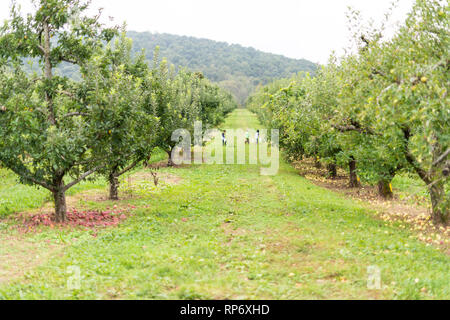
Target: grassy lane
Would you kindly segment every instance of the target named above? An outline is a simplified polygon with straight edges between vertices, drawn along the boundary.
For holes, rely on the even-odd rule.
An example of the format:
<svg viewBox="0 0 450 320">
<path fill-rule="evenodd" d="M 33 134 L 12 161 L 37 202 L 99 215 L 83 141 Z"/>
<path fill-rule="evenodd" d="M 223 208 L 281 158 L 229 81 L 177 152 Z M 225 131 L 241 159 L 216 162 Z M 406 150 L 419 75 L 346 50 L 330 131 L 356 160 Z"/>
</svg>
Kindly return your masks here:
<svg viewBox="0 0 450 320">
<path fill-rule="evenodd" d="M 264 177 L 259 175 L 259 167 L 246 165 L 227 166 L 205 165 L 163 170 L 163 174 L 178 178 L 178 183 L 155 192 L 142 190 L 140 197 L 119 202 L 119 206 L 132 205 L 137 207 L 128 220 L 116 228 L 96 231 L 77 231 L 73 232 L 45 229 L 39 234 L 22 235 L 28 243 L 40 243 L 45 239 L 59 248 L 52 256 L 11 281 L 0 283 L 0 298 L 153 299 L 323 299 L 450 298 L 450 286 L 448 275 L 450 260 L 448 256 L 411 238 L 408 231 L 397 229 L 377 220 L 355 203 L 327 190 L 319 188 L 301 177 L 287 163 L 282 163 L 278 176 Z M 229 118 L 223 128 L 259 128 L 255 117 L 246 110 L 237 110 Z M 382 286 L 381 290 L 368 290 L 367 285 L 367 269 L 370 265 L 381 268 Z M 82 278 L 80 290 L 67 290 L 68 266 L 79 266 Z M 89 204 L 100 209 L 113 206 L 109 201 Z M 13 237 L 18 235 L 4 226 L 1 234 Z M 11 262 L 0 253 L 0 263 Z M 37 252 L 49 249 L 43 246 Z"/>
</svg>

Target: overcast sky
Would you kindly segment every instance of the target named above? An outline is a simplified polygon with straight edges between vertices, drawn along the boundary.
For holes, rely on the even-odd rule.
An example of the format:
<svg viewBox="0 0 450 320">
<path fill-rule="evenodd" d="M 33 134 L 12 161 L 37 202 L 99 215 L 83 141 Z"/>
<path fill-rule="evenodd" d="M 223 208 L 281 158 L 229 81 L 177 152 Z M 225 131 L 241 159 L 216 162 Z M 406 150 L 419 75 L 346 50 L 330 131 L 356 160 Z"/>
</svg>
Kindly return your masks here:
<svg viewBox="0 0 450 320">
<path fill-rule="evenodd" d="M 104 17 L 115 16 L 115 23 L 120 24 L 125 20 L 130 30 L 178 34 L 198 37 L 250 46 L 263 51 L 280 54 L 294 58 L 304 58 L 316 62 L 325 63 L 333 50 L 342 54 L 342 48 L 348 44 L 348 37 L 346 14 L 348 5 L 361 11 L 366 19 L 382 20 L 384 14 L 390 6 L 392 0 L 235 0 L 92 0 L 93 8 L 104 7 Z M 394 21 L 403 21 L 414 0 L 399 0 L 399 6 L 394 17 Z M 10 0 L 0 0 L 0 21 L 8 17 Z M 20 0 L 25 10 L 30 7 L 25 5 L 31 1 Z"/>
</svg>

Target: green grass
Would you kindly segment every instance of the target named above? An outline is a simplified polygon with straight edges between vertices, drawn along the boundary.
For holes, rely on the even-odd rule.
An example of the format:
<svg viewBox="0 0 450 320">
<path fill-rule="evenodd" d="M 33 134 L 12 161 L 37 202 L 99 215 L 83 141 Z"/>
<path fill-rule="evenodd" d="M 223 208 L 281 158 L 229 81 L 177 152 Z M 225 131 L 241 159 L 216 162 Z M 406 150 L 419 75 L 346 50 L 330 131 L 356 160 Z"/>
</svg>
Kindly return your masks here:
<svg viewBox="0 0 450 320">
<path fill-rule="evenodd" d="M 49 200 L 49 193 L 42 189 L 37 189 L 37 188 L 20 184 L 17 177 L 11 172 L 5 169 L 0 169 L 0 217 L 4 217 L 15 212 L 20 212 L 28 209 L 42 206 L 45 202 Z"/>
<path fill-rule="evenodd" d="M 162 169 L 163 173 L 179 176 L 182 180 L 178 185 L 145 195 L 139 199 L 121 201 L 120 205 L 131 204 L 138 208 L 130 218 L 116 228 L 98 231 L 97 237 L 93 237 L 93 231 L 66 231 L 43 229 L 41 234 L 25 234 L 26 241 L 40 243 L 47 239 L 60 246 L 61 251 L 12 281 L 0 285 L 0 298 L 9 299 L 267 299 L 450 299 L 450 287 L 448 274 L 450 258 L 438 250 L 415 240 L 411 233 L 378 220 L 356 203 L 330 191 L 318 187 L 299 176 L 291 166 L 283 162 L 278 175 L 271 177 L 259 176 L 259 166 L 241 165 L 208 165 Z M 222 128 L 259 128 L 255 117 L 246 110 L 236 110 Z M 368 290 L 367 285 L 367 269 L 370 265 L 381 268 L 382 286 L 381 290 Z M 81 290 L 67 290 L 68 266 L 78 266 L 81 271 Z M 0 236 L 17 237 L 15 231 L 3 229 Z M 100 209 L 112 206 L 111 202 L 91 204 Z M 9 195 L 3 191 L 1 199 L 10 199 Z"/>
<path fill-rule="evenodd" d="M 392 185 L 394 189 L 399 195 L 401 199 L 408 199 L 412 201 L 419 199 L 424 201 L 422 202 L 429 202 L 429 194 L 427 190 L 426 184 L 416 175 L 406 173 L 402 173 L 404 174 L 397 175 L 392 182 Z"/>
<path fill-rule="evenodd" d="M 255 116 L 251 115 L 247 109 L 238 109 L 231 113 L 223 125 L 220 126 L 226 129 L 241 129 L 245 130 L 248 129 L 252 129 L 256 130 L 261 129 L 261 125 L 258 120 Z"/>
<path fill-rule="evenodd" d="M 8 170 L 0 167 L 0 218 L 4 218 L 14 213 L 21 212 L 32 209 L 36 209 L 41 207 L 46 203 L 52 200 L 52 194 L 47 190 L 39 187 L 24 185 L 20 183 L 18 178 L 15 174 Z M 67 193 L 68 196 L 72 196 L 87 190 L 99 189 L 103 189 L 107 186 L 107 182 L 101 177 L 93 181 L 84 181 L 70 189 Z M 156 149 L 151 159 L 151 162 L 160 162 L 167 158 L 167 154 L 159 149 Z M 131 174 L 137 171 L 136 170 L 135 169 Z"/>
</svg>

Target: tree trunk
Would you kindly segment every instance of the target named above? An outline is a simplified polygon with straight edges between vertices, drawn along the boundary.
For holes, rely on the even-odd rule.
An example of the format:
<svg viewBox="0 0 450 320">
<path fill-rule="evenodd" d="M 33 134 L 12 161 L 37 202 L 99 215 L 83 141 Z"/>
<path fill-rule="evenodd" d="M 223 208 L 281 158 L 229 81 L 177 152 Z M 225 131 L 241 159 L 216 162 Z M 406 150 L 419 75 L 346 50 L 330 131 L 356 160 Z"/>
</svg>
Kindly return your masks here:
<svg viewBox="0 0 450 320">
<path fill-rule="evenodd" d="M 410 129 L 406 127 L 403 131 L 405 139 L 405 158 L 424 182 L 428 185 L 432 206 L 432 212 L 431 216 L 435 225 L 448 225 L 450 215 L 449 210 L 450 200 L 445 193 L 445 187 L 443 179 L 443 175 L 446 176 L 445 163 L 443 163 L 448 154 L 442 152 L 442 148 L 438 142 L 438 138 L 433 134 L 433 139 L 437 142 L 432 145 L 433 162 L 429 172 L 423 169 L 419 164 L 416 158 L 410 152 L 408 143 L 409 143 L 411 137 L 411 133 Z"/>
<path fill-rule="evenodd" d="M 433 220 L 436 225 L 447 225 L 449 212 L 448 211 L 448 207 L 444 206 L 444 184 L 441 183 L 437 183 L 430 188 L 431 204 L 433 209 L 432 216 Z"/>
<path fill-rule="evenodd" d="M 111 173 L 109 177 L 109 186 L 110 188 L 109 199 L 112 200 L 116 201 L 119 200 L 118 192 L 119 186 L 119 181 L 118 177 L 116 173 Z"/>
<path fill-rule="evenodd" d="M 50 34 L 50 30 L 48 22 L 45 22 L 43 28 L 44 53 L 44 76 L 46 80 L 50 81 L 53 77 L 52 73 L 51 52 Z M 49 93 L 49 89 L 45 89 L 45 98 L 47 103 L 47 107 L 49 112 L 49 120 L 52 124 L 56 123 L 53 105 L 53 99 Z"/>
<path fill-rule="evenodd" d="M 378 189 L 379 195 L 385 199 L 392 199 L 393 197 L 393 192 L 392 188 L 391 181 L 385 179 L 378 181 Z"/>
<path fill-rule="evenodd" d="M 349 163 L 350 181 L 349 185 L 350 185 L 351 188 L 356 188 L 360 187 L 360 183 L 359 183 L 356 171 L 356 160 L 352 157 L 350 162 Z"/>
<path fill-rule="evenodd" d="M 168 163 L 168 167 L 173 167 L 174 165 L 172 158 L 172 150 L 168 151 L 166 151 L 169 156 Z"/>
<path fill-rule="evenodd" d="M 55 206 L 55 222 L 59 223 L 63 223 L 66 221 L 67 209 L 66 203 L 65 188 L 63 180 L 63 178 L 59 178 L 61 179 L 57 179 L 57 180 L 55 191 L 53 191 L 54 202 Z"/>
<path fill-rule="evenodd" d="M 445 187 L 443 181 L 438 182 L 433 184 L 429 189 L 430 194 L 431 198 L 432 208 L 432 218 L 436 226 L 437 225 L 444 225 L 444 226 L 448 225 L 449 219 L 449 208 L 448 206 L 450 202 L 449 199 L 445 199 Z"/>
<path fill-rule="evenodd" d="M 337 167 L 335 163 L 330 163 L 330 165 L 329 163 L 327 167 L 329 174 L 329 176 L 333 179 L 335 179 L 337 176 Z"/>
<path fill-rule="evenodd" d="M 450 199 L 448 193 L 446 196 L 445 187 L 445 179 L 444 181 L 446 163 L 443 161 L 449 156 L 444 153 L 441 145 L 437 142 L 432 145 L 433 159 L 433 163 L 429 175 L 427 184 L 429 185 L 429 189 L 432 206 L 432 218 L 436 226 L 437 225 L 442 225 L 447 226 L 449 221 L 449 211 Z M 433 134 L 433 138 L 438 141 L 437 137 Z"/>
</svg>

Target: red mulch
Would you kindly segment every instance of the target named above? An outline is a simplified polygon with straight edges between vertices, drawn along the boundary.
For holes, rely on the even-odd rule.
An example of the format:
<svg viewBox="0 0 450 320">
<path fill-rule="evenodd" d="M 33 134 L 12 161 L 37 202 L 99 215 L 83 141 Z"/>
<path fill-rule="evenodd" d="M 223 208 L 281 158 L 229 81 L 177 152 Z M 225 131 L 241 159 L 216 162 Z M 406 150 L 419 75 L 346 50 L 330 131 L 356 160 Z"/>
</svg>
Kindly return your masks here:
<svg viewBox="0 0 450 320">
<path fill-rule="evenodd" d="M 102 212 L 98 211 L 86 211 L 78 212 L 75 208 L 73 211 L 67 212 L 67 220 L 63 223 L 56 223 L 53 219 L 53 215 L 49 214 L 43 214 L 35 215 L 30 217 L 22 218 L 23 225 L 22 226 L 28 232 L 33 231 L 36 227 L 45 226 L 53 228 L 56 227 L 81 227 L 88 228 L 109 227 L 116 226 L 128 217 L 123 212 L 118 210 L 112 211 L 106 211 Z"/>
</svg>

